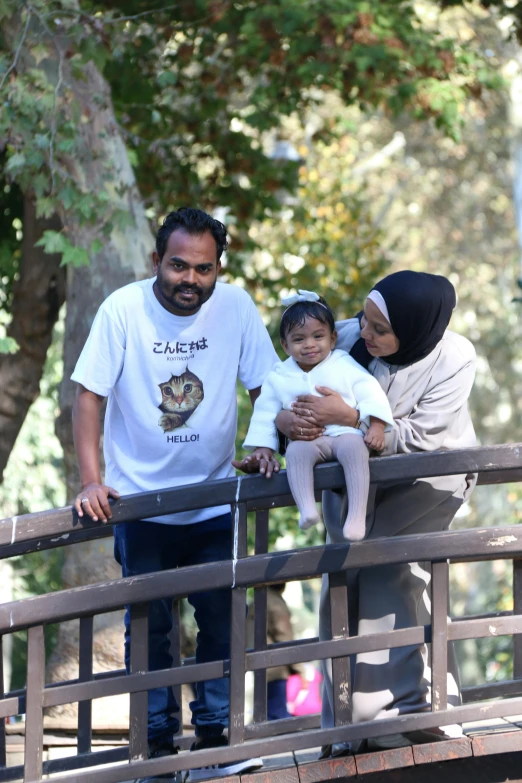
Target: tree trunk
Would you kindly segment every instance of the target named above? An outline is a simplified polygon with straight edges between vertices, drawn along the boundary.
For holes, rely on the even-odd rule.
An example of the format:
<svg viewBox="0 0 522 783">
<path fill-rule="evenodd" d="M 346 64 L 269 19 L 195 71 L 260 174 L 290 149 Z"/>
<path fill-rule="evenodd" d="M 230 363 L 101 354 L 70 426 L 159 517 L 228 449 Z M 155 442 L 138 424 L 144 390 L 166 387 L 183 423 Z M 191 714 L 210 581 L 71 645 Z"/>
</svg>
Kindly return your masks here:
<svg viewBox="0 0 522 783">
<path fill-rule="evenodd" d="M 72 499 L 80 489 L 79 476 L 72 437 L 71 418 L 75 389 L 70 377 L 87 336 L 99 305 L 114 290 L 152 273 L 150 255 L 153 245 L 153 239 L 126 150 L 112 109 L 108 85 L 94 66 L 90 65 L 85 69 L 85 82 L 75 84 L 75 97 L 84 116 L 89 116 L 91 121 L 82 125 L 83 143 L 91 153 L 88 167 L 82 171 L 88 188 L 102 188 L 109 165 L 115 174 L 107 190 L 116 203 L 130 211 L 132 224 L 123 230 L 114 228 L 108 238 L 100 232 L 104 216 L 100 216 L 100 230 L 75 226 L 73 235 L 79 244 L 86 246 L 95 238 L 101 239 L 104 248 L 92 257 L 89 267 L 67 268 L 67 309 L 64 348 L 64 376 L 60 391 L 60 414 L 56 428 L 64 452 L 68 500 Z M 121 576 L 121 570 L 114 560 L 112 538 L 66 549 L 66 558 L 63 574 L 63 587 L 67 588 Z M 121 612 L 101 615 L 95 622 L 94 655 L 94 671 L 123 668 L 123 621 Z M 78 654 L 78 623 L 71 622 L 61 625 L 57 646 L 49 664 L 50 678 L 55 681 L 77 676 Z M 124 726 L 128 720 L 128 697 L 95 700 L 93 704 L 93 726 Z M 75 718 L 76 705 L 66 706 L 53 710 L 51 714 L 60 723 Z"/>
<path fill-rule="evenodd" d="M 34 201 L 30 195 L 25 195 L 24 203 L 22 254 L 19 276 L 13 291 L 12 318 L 7 333 L 17 341 L 20 349 L 14 354 L 0 354 L 0 482 L 10 454 L 30 406 L 37 397 L 47 352 L 52 339 L 53 328 L 58 318 L 60 308 L 65 298 L 65 270 L 60 266 L 61 256 L 45 254 L 42 248 L 34 246 L 45 230 L 60 230 L 59 218 L 47 219 L 37 219 Z"/>
</svg>

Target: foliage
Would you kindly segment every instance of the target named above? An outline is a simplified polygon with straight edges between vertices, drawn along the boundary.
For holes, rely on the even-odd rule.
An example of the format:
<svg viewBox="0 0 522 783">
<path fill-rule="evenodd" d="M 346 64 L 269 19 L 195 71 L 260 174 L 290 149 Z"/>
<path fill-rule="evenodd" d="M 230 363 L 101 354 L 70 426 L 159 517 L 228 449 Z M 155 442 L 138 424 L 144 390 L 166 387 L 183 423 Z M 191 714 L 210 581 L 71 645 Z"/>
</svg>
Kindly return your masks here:
<svg viewBox="0 0 522 783">
<path fill-rule="evenodd" d="M 107 77 L 120 126 L 151 220 L 184 203 L 225 209 L 233 241 L 227 268 L 228 278 L 251 289 L 272 332 L 279 316 L 279 291 L 304 286 L 325 293 L 340 318 L 359 309 L 361 297 L 391 259 L 394 265 L 445 271 L 458 283 L 461 305 L 458 327 L 481 343 L 481 388 L 473 400 L 483 439 L 505 439 L 519 415 L 514 396 L 508 399 L 514 412 L 500 429 L 496 415 L 517 354 L 517 312 L 510 310 L 507 318 L 515 336 L 507 348 L 502 321 L 513 276 L 504 260 L 514 246 L 513 237 L 501 224 L 510 218 L 507 182 L 502 180 L 504 116 L 490 89 L 500 86 L 496 68 L 476 45 L 463 45 L 449 28 L 445 34 L 417 19 L 414 2 L 345 0 L 232 4 L 224 0 L 184 0 L 151 15 L 149 4 L 136 0 L 101 3 L 35 0 L 24 5 L 5 0 L 0 5 L 4 29 L 0 43 L 0 133 L 8 140 L 2 164 L 0 266 L 3 307 L 9 309 L 11 287 L 19 259 L 22 190 L 35 193 L 40 214 L 60 213 L 66 226 L 62 233 L 47 233 L 44 246 L 62 252 L 66 263 L 83 264 L 96 246 L 78 247 L 70 225 L 94 224 L 101 242 L 115 222 L 123 225 L 129 216 L 106 208 L 113 170 L 94 188 L 87 186 L 88 151 L 80 143 L 82 127 L 97 118 L 79 113 L 74 92 L 93 62 Z M 63 504 L 56 443 L 49 438 L 57 403 L 53 391 L 40 399 L 20 437 L 2 491 L 2 516 Z M 278 510 L 271 514 L 272 538 L 294 536 L 296 545 L 320 543 L 321 531 L 299 532 L 294 510 Z M 38 591 L 46 580 L 50 585 L 56 565 L 51 556 L 20 563 L 28 589 Z M 273 157 L 278 141 L 288 141 L 298 152 L 297 160 Z M 250 412 L 249 397 L 240 392 L 240 429 L 244 436 Z M 406 147 L 383 157 L 382 152 L 396 133 L 405 135 Z M 512 12 L 507 3 L 489 3 L 501 11 Z M 439 6 L 462 6 L 461 2 L 438 2 Z M 465 523 L 477 522 L 476 510 Z"/>
<path fill-rule="evenodd" d="M 391 116 L 409 109 L 417 119 L 430 118 L 452 136 L 459 133 L 459 108 L 465 96 L 496 76 L 472 50 L 420 23 L 412 0 L 329 0 L 319 5 L 313 0 L 277 0 L 260 4 L 215 0 L 184 0 L 152 10 L 143 0 L 74 3 L 69 0 L 35 0 L 21 4 L 14 0 L 5 0 L 0 7 L 3 31 L 0 41 L 0 136 L 7 140 L 2 179 L 36 195 L 39 215 L 61 214 L 64 225 L 62 233 L 48 232 L 42 241 L 46 250 L 62 252 L 65 263 L 83 265 L 113 228 L 131 218 L 108 195 L 116 172 L 108 168 L 103 182 L 89 183 L 87 174 L 91 151 L 84 143 L 82 129 L 96 121 L 96 114 L 110 99 L 96 95 L 91 110 L 81 109 L 76 97 L 88 67 L 97 66 L 109 81 L 113 101 L 141 192 L 153 216 L 161 215 L 168 207 L 194 202 L 208 209 L 222 207 L 230 209 L 234 252 L 252 246 L 247 231 L 249 222 L 279 208 L 277 191 L 295 188 L 297 164 L 270 158 L 270 149 L 283 117 L 313 109 L 327 91 L 336 90 L 344 103 L 366 108 L 381 106 Z M 92 225 L 97 233 L 88 247 L 77 247 L 74 225 Z"/>
<path fill-rule="evenodd" d="M 42 381 L 40 395 L 31 408 L 17 440 L 4 475 L 4 481 L 0 486 L 0 517 L 3 518 L 63 506 L 65 501 L 63 457 L 59 443 L 54 433 L 54 423 L 59 410 L 58 405 L 58 388 L 62 375 L 63 320 L 55 328 L 53 343 L 48 353 Z"/>
<path fill-rule="evenodd" d="M 58 385 L 62 376 L 63 320 L 55 328 L 54 340 L 48 354 L 41 386 L 41 394 L 31 408 L 15 445 L 0 488 L 0 518 L 63 506 L 65 502 L 65 492 L 63 470 L 63 458 L 59 443 L 54 433 L 54 423 L 58 409 Z M 60 589 L 64 550 L 59 548 L 14 558 L 10 561 L 14 568 L 13 596 L 15 600 Z M 18 632 L 13 635 L 11 688 L 25 686 L 27 654 L 27 632 Z M 47 626 L 46 631 L 46 650 L 49 654 L 54 646 L 57 634 L 57 626 Z"/>
</svg>

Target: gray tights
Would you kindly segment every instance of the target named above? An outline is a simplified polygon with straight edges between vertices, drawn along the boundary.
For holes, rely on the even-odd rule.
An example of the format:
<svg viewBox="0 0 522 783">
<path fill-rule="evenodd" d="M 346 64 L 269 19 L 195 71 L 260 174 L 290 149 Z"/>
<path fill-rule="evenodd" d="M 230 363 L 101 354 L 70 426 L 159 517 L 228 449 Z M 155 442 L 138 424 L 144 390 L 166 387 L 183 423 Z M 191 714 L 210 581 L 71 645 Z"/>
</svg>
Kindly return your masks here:
<svg viewBox="0 0 522 783">
<path fill-rule="evenodd" d="M 336 460 L 342 465 L 345 477 L 348 501 L 348 510 L 342 528 L 337 524 L 330 527 L 326 518 L 327 529 L 331 540 L 335 542 L 346 540 L 355 541 L 363 539 L 365 535 L 365 522 L 369 485 L 369 453 L 361 435 L 348 433 L 336 437 L 322 436 L 312 441 L 294 441 L 289 444 L 286 454 L 287 476 L 293 496 L 300 513 L 299 525 L 303 529 L 309 528 L 321 519 L 315 501 L 313 472 L 314 466 L 320 463 Z"/>
</svg>

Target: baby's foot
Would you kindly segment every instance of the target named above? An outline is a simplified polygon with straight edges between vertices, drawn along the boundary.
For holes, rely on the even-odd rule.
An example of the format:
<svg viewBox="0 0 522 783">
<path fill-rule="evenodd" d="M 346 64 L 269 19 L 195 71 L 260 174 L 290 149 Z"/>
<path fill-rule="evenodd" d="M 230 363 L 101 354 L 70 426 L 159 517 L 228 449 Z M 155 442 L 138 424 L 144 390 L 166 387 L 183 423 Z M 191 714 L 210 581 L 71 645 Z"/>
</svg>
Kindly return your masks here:
<svg viewBox="0 0 522 783">
<path fill-rule="evenodd" d="M 360 541 L 364 539 L 366 531 L 365 528 L 365 520 L 364 518 L 360 521 L 354 520 L 346 521 L 343 527 L 343 538 L 348 541 Z"/>
<path fill-rule="evenodd" d="M 319 523 L 321 519 L 321 516 L 318 512 L 314 515 L 306 515 L 308 516 L 301 515 L 299 521 L 299 527 L 304 530 L 306 530 Z"/>
</svg>

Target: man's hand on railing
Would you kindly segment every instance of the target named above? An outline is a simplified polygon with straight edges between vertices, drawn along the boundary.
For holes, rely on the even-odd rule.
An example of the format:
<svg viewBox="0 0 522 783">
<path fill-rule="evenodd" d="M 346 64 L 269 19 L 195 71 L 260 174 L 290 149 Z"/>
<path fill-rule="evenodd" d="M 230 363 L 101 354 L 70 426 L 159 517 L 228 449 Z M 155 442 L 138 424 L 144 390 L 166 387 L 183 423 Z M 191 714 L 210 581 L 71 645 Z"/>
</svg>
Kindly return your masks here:
<svg viewBox="0 0 522 783">
<path fill-rule="evenodd" d="M 79 517 L 83 517 L 84 512 L 95 521 L 99 520 L 104 523 L 112 518 L 112 513 L 108 498 L 111 497 L 117 500 L 120 496 L 118 491 L 108 486 L 92 482 L 83 488 L 74 501 L 74 505 Z"/>
<path fill-rule="evenodd" d="M 246 457 L 241 460 L 233 460 L 232 465 L 237 469 L 248 474 L 258 472 L 265 475 L 266 478 L 270 478 L 272 474 L 280 471 L 280 464 L 274 456 L 272 449 L 259 447 Z"/>
</svg>

